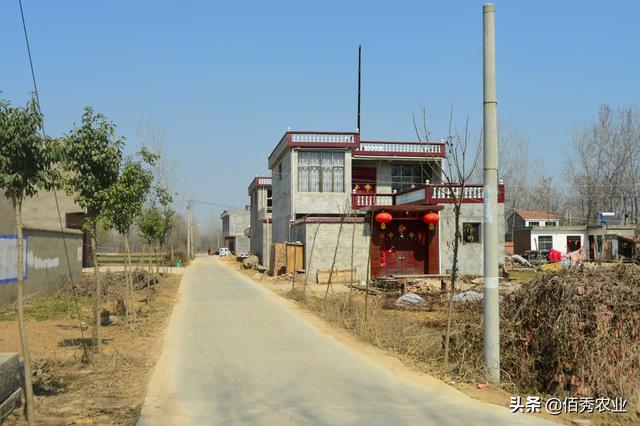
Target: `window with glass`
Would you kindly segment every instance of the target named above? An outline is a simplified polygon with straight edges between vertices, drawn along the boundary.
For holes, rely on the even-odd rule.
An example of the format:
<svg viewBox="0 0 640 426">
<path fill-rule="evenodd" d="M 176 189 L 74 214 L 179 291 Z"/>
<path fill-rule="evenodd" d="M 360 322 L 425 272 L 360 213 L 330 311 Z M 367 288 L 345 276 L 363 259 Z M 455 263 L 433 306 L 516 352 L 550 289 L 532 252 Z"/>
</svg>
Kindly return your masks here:
<svg viewBox="0 0 640 426">
<path fill-rule="evenodd" d="M 535 227 L 539 226 L 539 222 L 537 221 L 530 221 L 528 226 L 532 227 L 536 226 Z"/>
<path fill-rule="evenodd" d="M 300 151 L 298 154 L 298 192 L 344 192 L 344 152 L 326 152 Z"/>
<path fill-rule="evenodd" d="M 547 221 L 545 224 L 545 226 L 557 226 L 557 222 L 553 221 Z"/>
<path fill-rule="evenodd" d="M 542 251 L 543 250 L 549 250 L 553 248 L 552 237 L 553 236 L 539 236 L 538 239 L 538 250 Z"/>
<path fill-rule="evenodd" d="M 397 192 L 403 192 L 418 187 L 424 186 L 426 180 L 430 180 L 431 172 L 430 174 L 429 166 L 425 166 L 420 164 L 412 164 L 406 165 L 398 164 L 394 164 L 391 171 L 392 187 L 392 191 Z"/>
<path fill-rule="evenodd" d="M 267 207 L 269 211 L 271 210 L 272 206 L 272 189 L 267 189 Z"/>
<path fill-rule="evenodd" d="M 463 239 L 464 243 L 476 243 L 480 242 L 480 223 L 468 223 L 464 222 L 463 225 Z"/>
</svg>

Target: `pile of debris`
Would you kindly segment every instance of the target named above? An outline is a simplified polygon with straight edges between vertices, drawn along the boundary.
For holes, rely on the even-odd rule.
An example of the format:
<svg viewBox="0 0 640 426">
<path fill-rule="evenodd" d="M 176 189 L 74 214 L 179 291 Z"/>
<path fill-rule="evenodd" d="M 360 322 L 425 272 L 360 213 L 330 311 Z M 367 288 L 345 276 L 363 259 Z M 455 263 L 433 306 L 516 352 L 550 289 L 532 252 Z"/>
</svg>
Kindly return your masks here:
<svg viewBox="0 0 640 426">
<path fill-rule="evenodd" d="M 640 381 L 640 269 L 638 265 L 621 264 L 613 268 L 592 268 L 582 267 L 545 274 L 506 296 L 501 304 L 501 366 L 509 379 L 520 388 L 555 394 L 602 397 L 625 397 L 630 403 L 635 402 Z M 470 368 L 468 354 L 473 353 L 477 359 L 472 363 L 477 369 L 482 363 L 482 326 L 476 323 L 482 305 L 470 303 L 466 312 L 460 314 L 467 320 L 461 335 L 463 344 L 459 351 L 467 354 L 467 363 L 462 368 Z M 469 313 L 475 311 L 476 322 Z"/>
</svg>

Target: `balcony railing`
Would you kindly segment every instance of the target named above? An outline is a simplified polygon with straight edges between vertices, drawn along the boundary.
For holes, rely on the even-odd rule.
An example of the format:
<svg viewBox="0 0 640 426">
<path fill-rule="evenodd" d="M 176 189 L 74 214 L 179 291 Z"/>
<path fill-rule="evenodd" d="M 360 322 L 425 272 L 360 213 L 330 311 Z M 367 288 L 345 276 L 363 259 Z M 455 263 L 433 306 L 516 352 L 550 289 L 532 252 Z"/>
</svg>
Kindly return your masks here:
<svg viewBox="0 0 640 426">
<path fill-rule="evenodd" d="M 290 142 L 296 144 L 300 143 L 323 144 L 353 144 L 356 140 L 356 134 L 352 133 L 332 133 L 298 132 L 292 132 L 290 135 Z"/>
<path fill-rule="evenodd" d="M 359 209 L 375 205 L 381 205 L 385 206 L 394 205 L 394 194 L 378 194 L 373 193 L 369 194 L 352 194 L 352 208 Z"/>
<path fill-rule="evenodd" d="M 272 185 L 272 178 L 267 176 L 258 176 L 253 179 L 248 188 L 248 195 L 251 196 L 252 194 L 256 189 L 261 187 L 265 188 L 270 188 Z"/>
<path fill-rule="evenodd" d="M 361 141 L 359 145 L 354 151 L 354 156 L 393 156 L 416 157 L 445 157 L 445 145 L 441 143 L 398 142 Z"/>
<path fill-rule="evenodd" d="M 352 194 L 352 205 L 354 209 L 358 209 L 375 205 L 429 204 L 445 204 L 452 203 L 462 195 L 462 203 L 482 203 L 484 200 L 484 189 L 483 185 L 466 185 L 461 195 L 461 186 L 450 188 L 445 185 L 440 184 L 438 185 L 430 185 L 395 194 Z M 505 198 L 504 184 L 500 184 L 498 188 L 497 201 L 504 204 Z"/>
<path fill-rule="evenodd" d="M 272 178 L 270 177 L 257 177 L 256 180 L 256 184 L 259 185 L 270 186 L 272 183 Z"/>
<path fill-rule="evenodd" d="M 418 202 L 424 202 L 428 204 L 441 204 L 452 203 L 457 199 L 461 198 L 463 203 L 482 203 L 484 200 L 484 185 L 466 185 L 461 193 L 461 186 L 457 186 L 452 188 L 443 184 L 431 185 L 397 194 L 395 200 L 396 204 L 406 204 Z M 504 203 L 505 198 L 504 184 L 499 184 L 497 197 L 499 203 Z"/>
</svg>

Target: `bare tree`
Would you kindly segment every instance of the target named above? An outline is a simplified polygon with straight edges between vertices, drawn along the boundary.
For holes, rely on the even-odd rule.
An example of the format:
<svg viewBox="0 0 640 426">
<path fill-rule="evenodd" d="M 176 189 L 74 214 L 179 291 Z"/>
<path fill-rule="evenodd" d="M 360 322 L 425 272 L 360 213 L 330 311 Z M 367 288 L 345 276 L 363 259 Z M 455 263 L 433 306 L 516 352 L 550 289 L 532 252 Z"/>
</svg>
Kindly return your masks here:
<svg viewBox="0 0 640 426">
<path fill-rule="evenodd" d="M 529 142 L 527 137 L 518 132 L 515 128 L 504 122 L 500 124 L 500 145 L 498 163 L 500 173 L 500 177 L 505 183 L 505 214 L 508 218 L 516 209 L 526 209 L 530 208 L 532 191 L 531 184 L 532 177 L 530 170 Z M 477 168 L 480 172 L 478 176 L 481 181 L 481 168 Z"/>
<path fill-rule="evenodd" d="M 640 143 L 640 137 L 638 112 L 630 108 L 612 110 L 608 105 L 601 105 L 598 111 L 598 117 L 593 123 L 576 128 L 572 136 L 572 151 L 567 160 L 565 175 L 571 186 L 571 203 L 574 209 L 580 212 L 579 216 L 586 222 L 593 220 L 598 211 L 610 211 L 637 219 L 638 189 L 636 185 L 640 180 Z"/>
<path fill-rule="evenodd" d="M 445 335 L 444 360 L 445 369 L 448 365 L 453 303 L 459 271 L 458 252 L 462 236 L 460 218 L 463 201 L 465 197 L 465 189 L 473 177 L 478 164 L 481 152 L 481 145 L 479 141 L 474 147 L 471 141 L 469 129 L 469 118 L 465 120 L 464 128 L 460 132 L 453 124 L 453 107 L 451 107 L 449 123 L 449 135 L 445 142 L 447 156 L 444 166 L 441 171 L 442 184 L 448 196 L 452 200 L 454 215 L 454 236 L 452 244 L 452 261 L 449 297 L 447 312 L 447 323 Z M 421 144 L 428 143 L 430 135 L 427 119 L 426 108 L 422 107 L 422 135 L 414 116 L 413 123 L 418 140 Z M 426 162 L 427 167 L 433 167 L 430 162 Z"/>
</svg>

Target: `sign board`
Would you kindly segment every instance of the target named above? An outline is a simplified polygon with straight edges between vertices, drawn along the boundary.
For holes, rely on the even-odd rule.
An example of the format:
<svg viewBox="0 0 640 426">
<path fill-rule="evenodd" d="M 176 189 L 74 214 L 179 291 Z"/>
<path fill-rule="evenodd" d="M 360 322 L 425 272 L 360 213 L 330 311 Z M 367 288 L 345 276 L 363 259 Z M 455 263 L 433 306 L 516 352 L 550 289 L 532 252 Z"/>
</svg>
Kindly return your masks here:
<svg viewBox="0 0 640 426">
<path fill-rule="evenodd" d="M 18 240 L 16 235 L 0 235 L 0 284 L 15 282 L 17 281 L 17 244 Z M 24 252 L 23 259 L 24 264 L 23 267 L 24 273 L 22 278 L 27 279 L 27 238 L 23 237 L 24 242 L 23 247 Z"/>
</svg>

